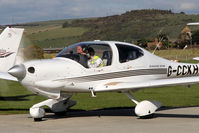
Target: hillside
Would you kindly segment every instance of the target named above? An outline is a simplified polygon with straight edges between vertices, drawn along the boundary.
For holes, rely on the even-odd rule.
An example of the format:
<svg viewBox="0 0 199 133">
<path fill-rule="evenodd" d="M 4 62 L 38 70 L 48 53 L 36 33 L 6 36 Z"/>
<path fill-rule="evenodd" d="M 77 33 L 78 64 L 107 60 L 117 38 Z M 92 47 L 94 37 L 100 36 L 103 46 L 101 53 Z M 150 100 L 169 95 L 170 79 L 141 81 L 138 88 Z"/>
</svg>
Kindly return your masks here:
<svg viewBox="0 0 199 133">
<path fill-rule="evenodd" d="M 136 40 L 145 38 L 146 39 L 152 39 L 156 37 L 158 33 L 162 33 L 168 35 L 170 39 L 176 39 L 181 31 L 186 25 L 187 23 L 191 22 L 195 22 L 199 21 L 199 15 L 187 15 L 183 13 L 172 13 L 171 11 L 163 10 L 134 10 L 136 11 L 127 12 L 123 14 L 119 15 L 105 17 L 101 18 L 97 18 L 92 20 L 83 20 L 78 23 L 71 24 L 71 26 L 75 26 L 82 25 L 86 27 L 89 27 L 90 30 L 82 35 L 82 40 L 91 40 L 95 39 L 106 40 L 114 40 L 131 42 Z M 193 27 L 194 30 L 199 29 L 199 27 Z"/>
<path fill-rule="evenodd" d="M 79 19 L 71 20 L 64 20 L 41 22 L 29 23 L 24 26 L 26 30 L 26 37 L 29 40 L 24 42 L 29 42 L 40 45 L 42 47 L 63 47 L 67 45 L 81 41 L 96 40 L 115 40 L 120 41 L 135 42 L 140 39 L 149 39 L 153 40 L 160 32 L 169 36 L 169 40 L 175 40 L 178 36 L 181 31 L 186 25 L 187 23 L 192 22 L 199 22 L 199 15 L 187 15 L 183 13 L 174 13 L 169 10 L 157 10 L 154 9 L 150 10 L 135 10 L 124 13 L 125 14 L 104 17 L 96 18 Z M 199 26 L 194 26 L 196 27 L 191 27 L 192 30 L 199 30 Z M 65 22 L 65 28 L 61 28 Z"/>
</svg>

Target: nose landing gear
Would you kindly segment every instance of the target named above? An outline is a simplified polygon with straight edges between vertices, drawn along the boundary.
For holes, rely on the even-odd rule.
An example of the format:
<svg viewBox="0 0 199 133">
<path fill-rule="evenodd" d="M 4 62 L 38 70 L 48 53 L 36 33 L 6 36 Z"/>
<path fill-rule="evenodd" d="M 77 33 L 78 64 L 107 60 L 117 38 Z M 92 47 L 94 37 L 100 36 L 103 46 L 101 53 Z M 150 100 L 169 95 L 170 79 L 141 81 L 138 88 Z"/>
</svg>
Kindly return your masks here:
<svg viewBox="0 0 199 133">
<path fill-rule="evenodd" d="M 67 98 L 51 99 L 49 99 L 39 103 L 32 106 L 29 111 L 32 118 L 34 118 L 34 121 L 41 121 L 42 119 L 45 115 L 45 110 L 41 107 L 44 106 L 48 106 L 55 114 L 59 114 L 61 112 L 63 115 L 63 112 L 66 112 L 68 108 L 69 108 L 75 105 L 76 103 L 75 101 L 71 100 L 70 99 L 71 96 Z"/>
</svg>

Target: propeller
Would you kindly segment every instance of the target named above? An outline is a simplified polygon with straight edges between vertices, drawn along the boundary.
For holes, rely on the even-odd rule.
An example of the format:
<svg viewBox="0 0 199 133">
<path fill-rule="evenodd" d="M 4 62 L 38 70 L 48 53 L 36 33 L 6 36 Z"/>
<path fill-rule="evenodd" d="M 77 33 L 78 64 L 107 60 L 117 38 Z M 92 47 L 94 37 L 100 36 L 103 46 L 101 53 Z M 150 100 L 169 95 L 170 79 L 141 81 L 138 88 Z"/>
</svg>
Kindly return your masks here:
<svg viewBox="0 0 199 133">
<path fill-rule="evenodd" d="M 8 72 L 9 74 L 15 77 L 20 80 L 21 80 L 25 77 L 26 73 L 26 70 L 24 65 L 22 64 L 18 65 L 16 65 L 9 69 Z"/>
</svg>

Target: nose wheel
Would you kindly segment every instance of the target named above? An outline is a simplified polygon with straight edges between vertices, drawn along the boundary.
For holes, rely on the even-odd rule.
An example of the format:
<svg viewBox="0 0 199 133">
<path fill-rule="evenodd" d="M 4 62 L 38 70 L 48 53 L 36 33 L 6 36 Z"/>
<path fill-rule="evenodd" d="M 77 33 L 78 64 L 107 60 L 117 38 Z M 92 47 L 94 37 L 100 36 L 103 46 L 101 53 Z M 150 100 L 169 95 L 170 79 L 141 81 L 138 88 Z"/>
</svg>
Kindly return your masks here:
<svg viewBox="0 0 199 133">
<path fill-rule="evenodd" d="M 68 98 L 62 99 L 64 98 L 56 99 L 49 99 L 39 103 L 32 106 L 29 111 L 32 118 L 34 118 L 34 121 L 41 121 L 42 119 L 45 115 L 45 110 L 41 107 L 43 106 L 47 106 L 56 114 L 63 115 L 63 113 L 66 114 L 67 109 L 76 104 L 76 102 L 72 100 L 71 101 L 69 96 Z"/>
</svg>

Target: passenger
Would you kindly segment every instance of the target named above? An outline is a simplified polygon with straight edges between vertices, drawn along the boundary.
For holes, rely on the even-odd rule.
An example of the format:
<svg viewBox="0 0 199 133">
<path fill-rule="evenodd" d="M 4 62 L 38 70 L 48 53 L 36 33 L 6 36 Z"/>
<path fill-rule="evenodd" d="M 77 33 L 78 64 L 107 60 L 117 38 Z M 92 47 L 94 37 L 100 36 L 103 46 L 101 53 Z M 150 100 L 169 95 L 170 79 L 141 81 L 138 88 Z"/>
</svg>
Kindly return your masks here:
<svg viewBox="0 0 199 133">
<path fill-rule="evenodd" d="M 79 63 L 85 67 L 88 68 L 88 63 L 87 65 L 88 60 L 88 56 L 86 54 L 86 47 L 83 48 L 82 46 L 77 46 L 77 53 L 78 53 L 80 58 Z"/>
<path fill-rule="evenodd" d="M 95 55 L 95 53 L 94 49 L 90 47 L 89 49 L 88 47 L 88 52 L 90 56 L 90 59 L 88 61 L 88 67 L 91 68 L 103 67 L 104 65 L 104 64 L 101 58 Z"/>
</svg>

